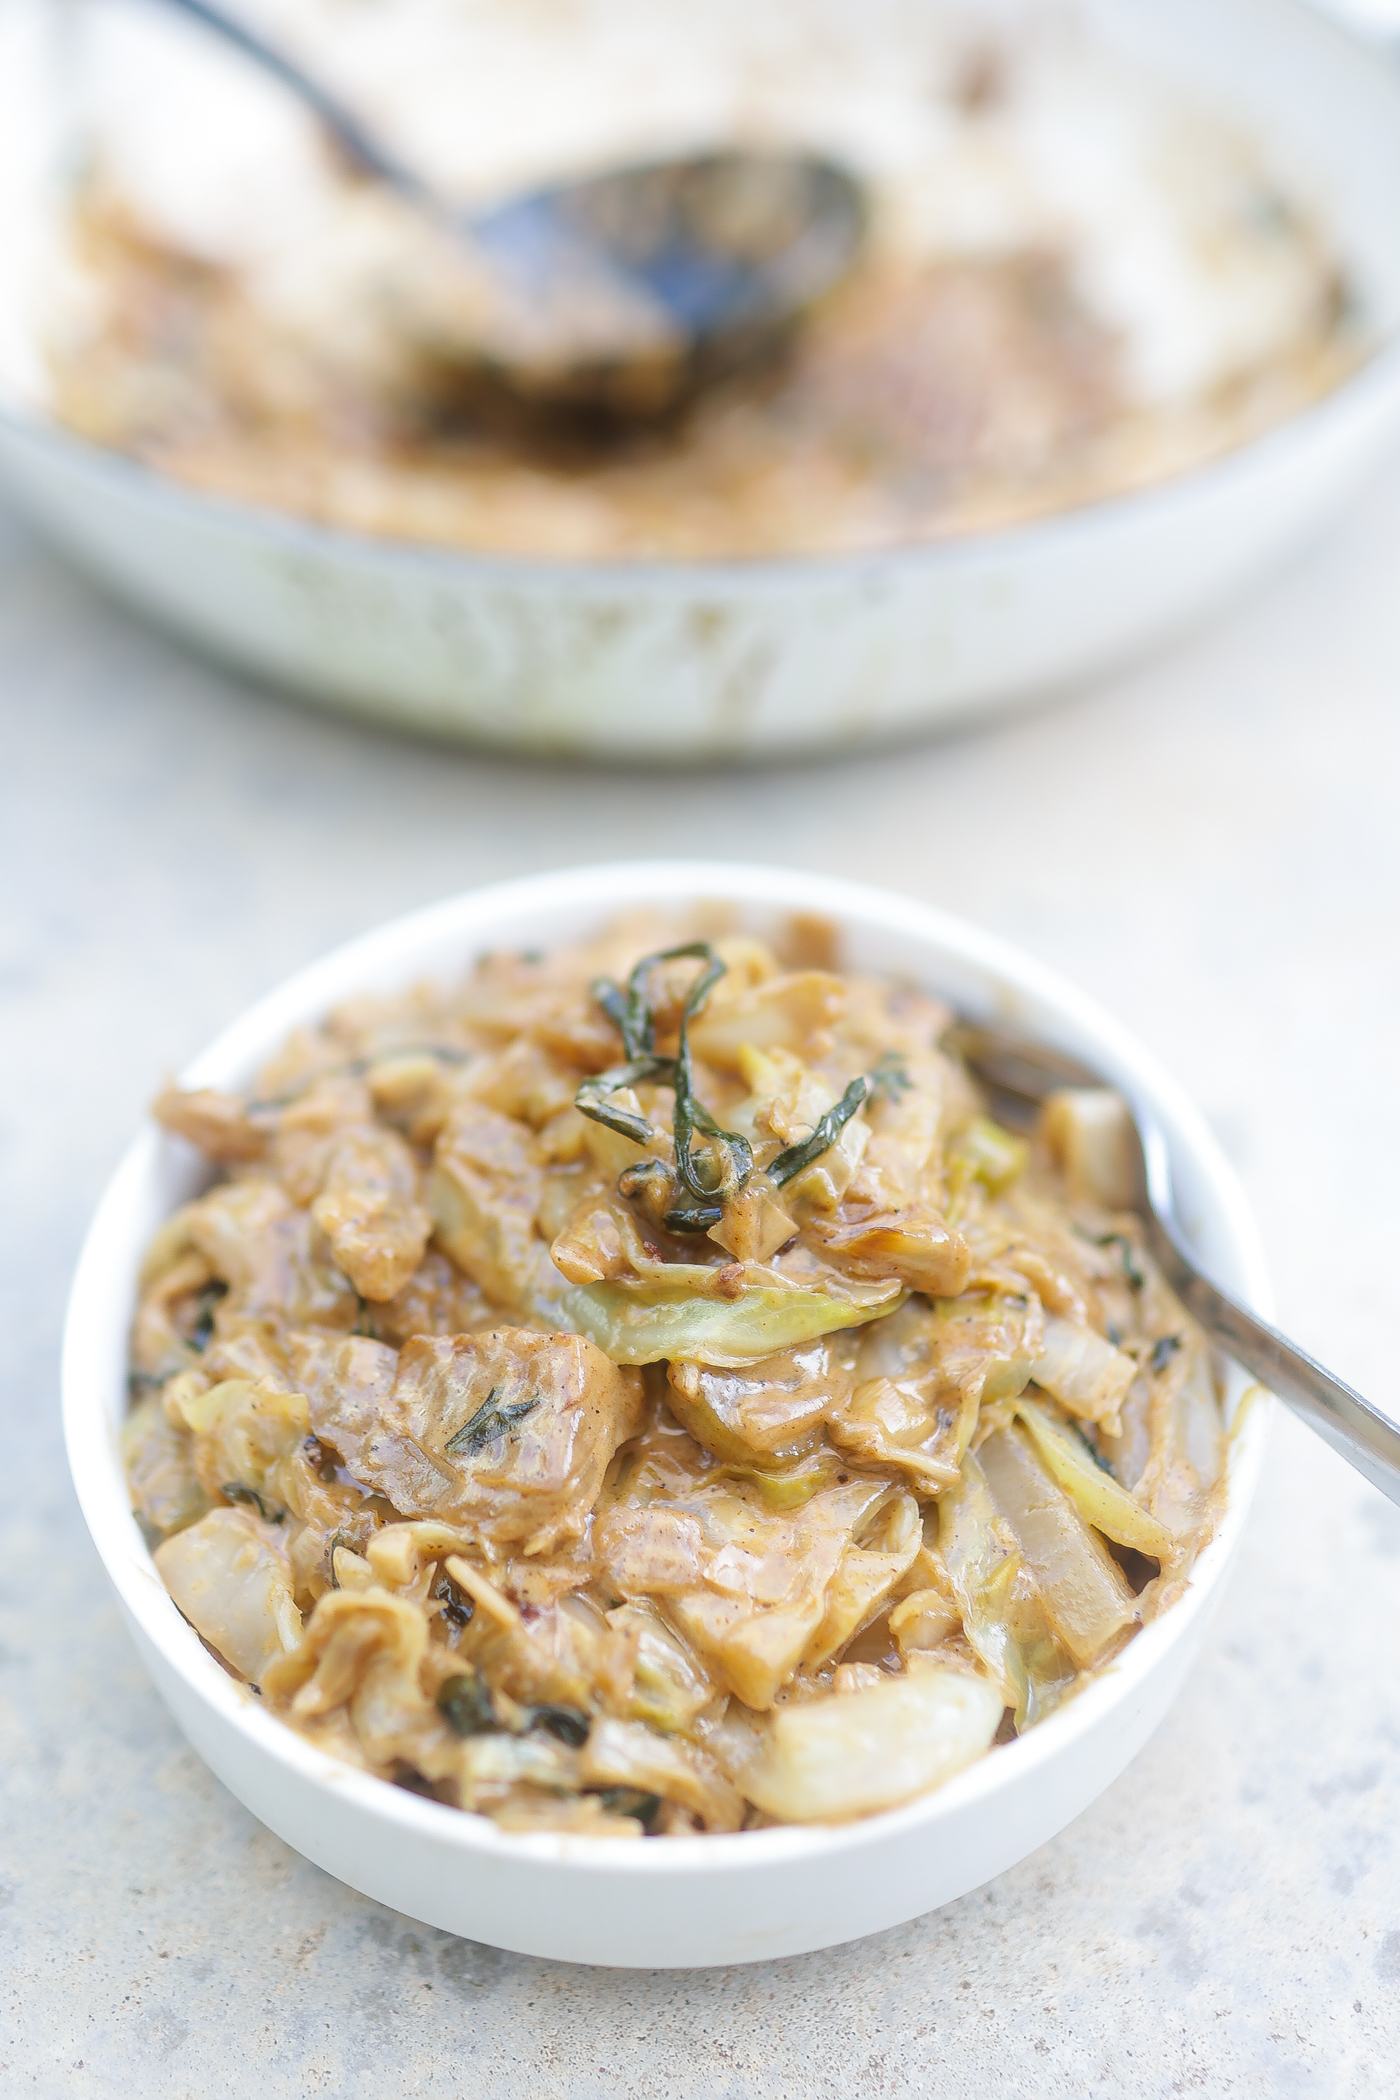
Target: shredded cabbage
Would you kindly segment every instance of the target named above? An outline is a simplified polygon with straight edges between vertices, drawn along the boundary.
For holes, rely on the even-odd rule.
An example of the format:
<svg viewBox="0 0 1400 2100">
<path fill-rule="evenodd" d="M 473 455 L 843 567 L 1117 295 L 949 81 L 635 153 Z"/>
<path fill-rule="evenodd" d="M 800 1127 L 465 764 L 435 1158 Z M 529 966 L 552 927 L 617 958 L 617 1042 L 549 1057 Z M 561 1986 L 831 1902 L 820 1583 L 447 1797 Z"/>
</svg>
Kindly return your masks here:
<svg viewBox="0 0 1400 2100">
<path fill-rule="evenodd" d="M 1175 1595 L 1215 1517 L 1225 1449 L 1209 1346 L 1145 1255 L 1139 1223 L 1102 1202 L 1121 1109 L 1111 1097 L 1060 1099 L 1028 1140 L 995 1125 L 941 1038 L 950 1017 L 917 987 L 808 967 L 749 936 L 720 937 L 703 921 L 612 927 L 581 951 L 485 957 L 463 984 L 359 1001 L 287 1043 L 248 1098 L 167 1089 L 156 1114 L 224 1174 L 161 1229 L 142 1273 L 131 1345 L 135 1403 L 122 1440 L 133 1502 L 172 1598 L 229 1668 L 260 1687 L 265 1707 L 333 1757 L 519 1831 L 638 1838 L 865 1815 L 937 1786 L 1014 1727 L 1033 1727 Z"/>
<path fill-rule="evenodd" d="M 679 1358 L 720 1367 L 739 1367 L 839 1329 L 857 1326 L 894 1307 L 903 1295 L 902 1286 L 894 1279 L 886 1283 L 852 1287 L 849 1296 L 838 1297 L 818 1290 L 748 1287 L 734 1300 L 658 1288 L 644 1292 L 608 1283 L 577 1288 L 565 1294 L 559 1307 L 575 1330 L 589 1335 L 617 1364 L 643 1365 Z"/>
</svg>

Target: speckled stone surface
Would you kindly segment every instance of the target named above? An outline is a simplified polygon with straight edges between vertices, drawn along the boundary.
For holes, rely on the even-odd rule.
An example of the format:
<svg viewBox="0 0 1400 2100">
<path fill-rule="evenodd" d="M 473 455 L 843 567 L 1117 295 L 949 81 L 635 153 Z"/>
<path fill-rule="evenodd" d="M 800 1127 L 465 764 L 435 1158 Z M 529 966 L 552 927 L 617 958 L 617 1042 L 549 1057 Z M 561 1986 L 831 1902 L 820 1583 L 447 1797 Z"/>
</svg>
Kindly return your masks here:
<svg viewBox="0 0 1400 2100">
<path fill-rule="evenodd" d="M 56 1407 L 57 1336 L 67 1280 L 89 1209 L 158 1078 L 268 985 L 349 932 L 483 878 L 630 851 L 709 850 L 825 868 L 885 882 L 974 916 L 1081 980 L 1136 1028 L 1196 1092 L 1241 1171 L 1262 1221 L 1286 1324 L 1382 1401 L 1400 1404 L 1394 1347 L 1400 1087 L 1400 492 L 1392 485 L 1225 622 L 1163 661 L 1062 706 L 939 745 L 756 776 L 595 777 L 401 743 L 249 692 L 127 621 L 0 518 L 0 911 L 0 1206 L 5 1492 L 0 1508 L 0 2094 L 492 2096 L 492 2100 L 750 2100 L 817 2095 L 1382 2095 L 1400 2079 L 1400 1513 L 1282 1418 L 1239 1569 L 1201 1667 L 1150 1748 L 1091 1812 L 1014 1872 L 939 1914 L 833 1953 L 723 1972 L 628 1974 L 522 1960 L 425 1929 L 341 1888 L 255 1824 L 185 1749 L 118 1624 L 66 1479 Z"/>
</svg>

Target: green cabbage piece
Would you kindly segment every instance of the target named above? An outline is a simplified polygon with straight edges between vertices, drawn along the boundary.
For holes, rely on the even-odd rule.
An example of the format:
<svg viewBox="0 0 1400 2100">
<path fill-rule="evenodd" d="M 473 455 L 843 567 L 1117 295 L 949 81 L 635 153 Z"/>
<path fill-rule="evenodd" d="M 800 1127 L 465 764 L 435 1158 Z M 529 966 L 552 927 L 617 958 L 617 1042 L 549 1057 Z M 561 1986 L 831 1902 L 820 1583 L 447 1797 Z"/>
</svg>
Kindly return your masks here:
<svg viewBox="0 0 1400 2100">
<path fill-rule="evenodd" d="M 564 1323 L 588 1336 L 619 1365 L 641 1365 L 666 1360 L 687 1360 L 725 1368 L 738 1368 L 838 1329 L 859 1325 L 894 1309 L 905 1294 L 896 1280 L 851 1287 L 842 1297 L 817 1289 L 750 1286 L 736 1300 L 659 1286 L 645 1290 L 605 1282 L 570 1289 L 557 1303 Z"/>
<path fill-rule="evenodd" d="M 1016 1409 L 1037 1447 L 1040 1458 L 1059 1485 L 1068 1493 L 1087 1522 L 1111 1540 L 1164 1562 L 1170 1558 L 1175 1546 L 1172 1534 L 1135 1500 L 1116 1480 L 1097 1465 L 1086 1445 L 1033 1401 L 1022 1397 Z"/>
</svg>

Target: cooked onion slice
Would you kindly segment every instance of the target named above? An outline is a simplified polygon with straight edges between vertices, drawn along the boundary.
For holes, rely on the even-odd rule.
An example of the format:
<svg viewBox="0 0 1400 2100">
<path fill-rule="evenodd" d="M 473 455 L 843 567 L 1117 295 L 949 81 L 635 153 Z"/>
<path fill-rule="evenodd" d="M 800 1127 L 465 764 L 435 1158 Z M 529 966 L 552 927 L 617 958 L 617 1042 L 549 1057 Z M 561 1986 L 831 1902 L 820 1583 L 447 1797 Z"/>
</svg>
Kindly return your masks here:
<svg viewBox="0 0 1400 2100">
<path fill-rule="evenodd" d="M 1079 1668 L 1088 1668 L 1103 1658 L 1138 1619 L 1136 1600 L 1123 1574 L 1070 1498 L 1049 1475 L 1023 1431 L 1013 1429 L 994 1433 L 980 1446 L 978 1455 L 998 1511 L 1013 1528 L 1025 1561 L 1033 1573 L 1053 1631 Z"/>
<path fill-rule="evenodd" d="M 1122 1405 L 1139 1368 L 1134 1359 L 1112 1345 L 1091 1328 L 1053 1315 L 1046 1320 L 1042 1351 L 1032 1365 L 1032 1378 L 1072 1413 L 1084 1419 L 1107 1424 L 1116 1434 Z"/>
<path fill-rule="evenodd" d="M 889 1807 L 938 1786 L 989 1749 L 1003 1715 L 1002 1694 L 984 1679 L 953 1669 L 927 1668 L 884 1684 L 779 1710 L 771 1719 L 763 1752 L 744 1775 L 744 1791 L 767 1813 L 790 1822 L 837 1821 Z"/>
<path fill-rule="evenodd" d="M 303 1622 L 292 1596 L 290 1571 L 277 1529 L 240 1510 L 219 1508 L 165 1542 L 156 1552 L 156 1564 L 165 1586 L 188 1622 L 232 1667 L 253 1683 L 260 1683 L 267 1666 L 300 1643 Z"/>
</svg>

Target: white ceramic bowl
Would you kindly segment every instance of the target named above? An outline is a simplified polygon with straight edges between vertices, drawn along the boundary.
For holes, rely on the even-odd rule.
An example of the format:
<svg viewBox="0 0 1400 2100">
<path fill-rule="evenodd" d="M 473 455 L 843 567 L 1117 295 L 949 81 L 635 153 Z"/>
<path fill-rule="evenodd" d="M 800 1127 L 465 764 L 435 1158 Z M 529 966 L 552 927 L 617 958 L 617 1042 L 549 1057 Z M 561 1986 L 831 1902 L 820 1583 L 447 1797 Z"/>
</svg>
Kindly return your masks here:
<svg viewBox="0 0 1400 2100">
<path fill-rule="evenodd" d="M 336 708 L 420 730 L 530 751 L 637 761 L 746 758 L 882 740 L 1072 684 L 1157 644 L 1235 593 L 1329 517 L 1384 455 L 1400 421 L 1400 71 L 1295 0 L 1075 0 L 1099 37 L 1236 121 L 1319 217 L 1358 288 L 1378 353 L 1362 371 L 1313 408 L 1215 463 L 1136 494 L 1011 530 L 876 553 L 746 561 L 552 561 L 451 552 L 334 530 L 198 493 L 62 432 L 43 411 L 36 329 L 9 309 L 24 223 L 0 241 L 0 471 L 12 497 L 54 543 L 109 589 L 182 637 L 245 671 Z M 15 54 L 0 55 L 0 192 L 13 180 L 6 155 L 32 97 Z M 905 39 L 907 76 L 919 74 L 918 1 L 879 14 L 893 64 Z M 22 389 L 7 375 L 17 361 L 32 377 Z"/>
<path fill-rule="evenodd" d="M 1227 1509 L 1183 1599 L 1134 1638 L 1117 1662 L 1063 1710 L 924 1798 L 856 1824 L 631 1843 L 562 1835 L 514 1835 L 336 1763 L 269 1714 L 214 1661 L 168 1597 L 129 1509 L 118 1449 L 138 1263 L 156 1224 L 200 1185 L 192 1154 L 151 1125 L 132 1144 L 98 1209 L 73 1284 L 64 1347 L 64 1409 L 69 1458 L 84 1514 L 139 1651 L 182 1730 L 230 1791 L 284 1840 L 351 1886 L 426 1923 L 515 1951 L 589 1963 L 652 1968 L 730 1963 L 805 1952 L 874 1932 L 946 1903 L 1002 1872 L 1061 1830 L 1121 1772 L 1163 1716 L 1199 1649 L 1241 1534 L 1263 1451 L 1265 1410 L 1250 1412 L 1232 1451 Z M 488 948 L 547 946 L 584 936 L 625 906 L 700 898 L 736 899 L 757 931 L 792 910 L 826 914 L 841 927 L 847 964 L 906 974 L 973 1015 L 1000 1015 L 1084 1055 L 1154 1111 L 1168 1138 L 1184 1218 L 1209 1269 L 1248 1303 L 1267 1312 L 1268 1294 L 1255 1233 L 1235 1179 L 1198 1114 L 1145 1052 L 1096 1006 L 1016 950 L 960 921 L 888 893 L 804 873 L 731 864 L 666 862 L 567 870 L 480 890 L 409 916 L 340 949 L 262 1000 L 188 1068 L 186 1084 L 242 1085 L 288 1032 L 352 993 L 459 973 Z"/>
</svg>

